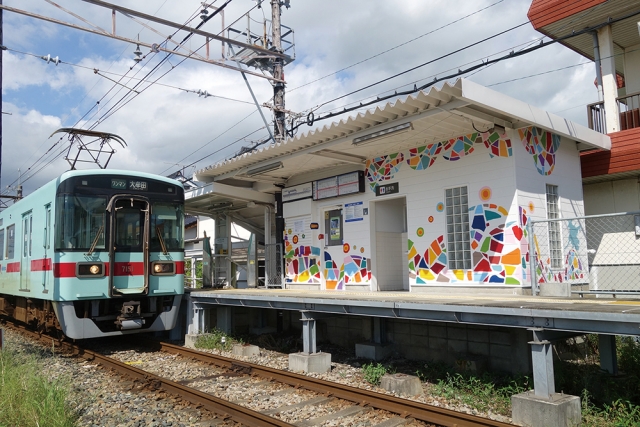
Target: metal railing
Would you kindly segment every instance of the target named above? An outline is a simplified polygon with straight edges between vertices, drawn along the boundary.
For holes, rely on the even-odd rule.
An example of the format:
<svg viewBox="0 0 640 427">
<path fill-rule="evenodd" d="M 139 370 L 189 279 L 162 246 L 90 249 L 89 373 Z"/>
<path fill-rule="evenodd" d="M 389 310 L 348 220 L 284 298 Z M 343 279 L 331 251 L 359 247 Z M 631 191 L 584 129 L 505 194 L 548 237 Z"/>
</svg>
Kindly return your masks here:
<svg viewBox="0 0 640 427">
<path fill-rule="evenodd" d="M 640 212 L 610 214 L 563 219 L 531 221 L 529 225 L 529 239 L 531 259 L 531 278 L 532 288 L 537 292 L 541 283 L 571 283 L 573 293 L 582 294 L 636 294 L 640 297 Z"/>
<path fill-rule="evenodd" d="M 640 92 L 621 97 L 616 98 L 617 114 L 619 114 L 620 126 L 620 130 L 626 130 L 640 127 Z M 587 105 L 588 123 L 589 128 L 598 132 L 607 133 L 606 124 L 606 113 L 603 101 Z"/>
<path fill-rule="evenodd" d="M 606 116 L 604 106 L 604 102 L 599 102 L 587 105 L 588 123 L 589 128 L 598 132 L 602 133 L 606 133 Z"/>
<path fill-rule="evenodd" d="M 273 244 L 264 245 L 265 267 L 265 287 L 269 288 L 271 287 L 284 288 L 284 275 L 283 258 L 282 243 L 275 243 Z"/>
<path fill-rule="evenodd" d="M 617 98 L 617 105 L 620 116 L 620 130 L 626 130 L 640 127 L 640 92 L 622 97 Z"/>
</svg>

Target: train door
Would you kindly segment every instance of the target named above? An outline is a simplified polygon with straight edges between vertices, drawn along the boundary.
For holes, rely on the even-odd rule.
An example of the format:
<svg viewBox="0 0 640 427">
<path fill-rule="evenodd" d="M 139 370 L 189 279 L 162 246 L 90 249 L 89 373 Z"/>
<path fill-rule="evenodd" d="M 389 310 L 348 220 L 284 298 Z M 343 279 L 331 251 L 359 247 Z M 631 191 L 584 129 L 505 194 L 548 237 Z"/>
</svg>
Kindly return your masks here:
<svg viewBox="0 0 640 427">
<path fill-rule="evenodd" d="M 20 290 L 25 291 L 30 291 L 30 277 L 32 253 L 32 229 L 33 223 L 32 212 L 28 212 L 22 215 L 22 244 L 20 270 Z"/>
<path fill-rule="evenodd" d="M 111 212 L 110 253 L 109 274 L 111 282 L 111 295 L 148 294 L 149 232 L 149 202 L 145 198 L 137 196 L 114 196 L 110 202 L 107 210 Z"/>
</svg>

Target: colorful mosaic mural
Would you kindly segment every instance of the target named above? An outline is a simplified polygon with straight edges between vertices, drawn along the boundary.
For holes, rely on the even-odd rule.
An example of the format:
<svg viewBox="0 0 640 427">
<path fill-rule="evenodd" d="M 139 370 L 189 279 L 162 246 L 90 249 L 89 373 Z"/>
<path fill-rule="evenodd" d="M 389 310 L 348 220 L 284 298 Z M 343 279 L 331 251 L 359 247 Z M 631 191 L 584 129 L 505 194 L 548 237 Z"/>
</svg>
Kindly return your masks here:
<svg viewBox="0 0 640 427">
<path fill-rule="evenodd" d="M 512 157 L 512 151 L 511 142 L 509 138 L 507 138 L 506 134 L 501 135 L 496 132 L 489 134 L 488 132 L 482 134 L 482 139 L 485 146 L 489 151 L 490 158 L 499 157 Z"/>
<path fill-rule="evenodd" d="M 470 208 L 471 224 L 470 236 L 472 251 L 473 280 L 479 282 L 519 285 L 522 279 L 526 278 L 526 271 L 528 247 L 526 236 L 526 212 L 520 208 L 518 221 L 505 222 L 509 214 L 505 208 L 492 204 L 483 204 Z"/>
<path fill-rule="evenodd" d="M 434 164 L 438 156 L 450 161 L 457 161 L 474 152 L 477 145 L 483 144 L 488 151 L 491 158 L 512 156 L 512 148 L 511 141 L 505 135 L 501 135 L 496 132 L 487 132 L 481 133 L 477 132 L 448 140 L 410 149 L 406 154 L 398 153 L 367 160 L 366 165 L 366 175 L 372 191 L 374 192 L 379 182 L 392 179 L 399 170 L 405 158 L 408 165 L 412 170 L 419 171 L 425 170 Z"/>
<path fill-rule="evenodd" d="M 407 160 L 407 164 L 414 170 L 426 170 L 429 166 L 433 165 L 438 155 L 442 150 L 442 142 L 438 142 L 426 146 L 414 148 L 409 150 L 409 154 Z"/>
<path fill-rule="evenodd" d="M 370 282 L 372 277 L 371 268 L 371 260 L 362 256 L 354 255 L 344 255 L 343 264 L 339 267 L 333 259 L 328 251 L 324 251 L 324 275 L 326 279 L 326 289 L 331 290 L 344 290 L 346 284 L 353 284 Z"/>
<path fill-rule="evenodd" d="M 519 136 L 527 152 L 533 156 L 534 161 L 536 168 L 541 175 L 551 175 L 555 166 L 555 154 L 560 145 L 560 136 L 536 127 L 526 127 L 528 128 L 518 129 Z"/>
<path fill-rule="evenodd" d="M 449 278 L 445 275 L 447 268 L 447 257 L 444 242 L 444 237 L 440 236 L 430 244 L 429 248 L 422 254 L 419 253 L 412 240 L 408 240 L 408 264 L 411 278 L 415 278 L 417 284 L 425 284 L 431 281 L 449 282 Z"/>
<path fill-rule="evenodd" d="M 328 251 L 324 251 L 324 276 L 326 280 L 326 290 L 344 290 L 344 270 L 343 266 L 339 267 L 333 259 Z"/>
<path fill-rule="evenodd" d="M 461 136 L 457 138 L 451 139 L 443 143 L 442 152 L 442 157 L 447 160 L 452 161 L 456 161 L 469 154 L 473 153 L 474 149 L 474 142 L 482 142 L 480 135 L 477 133 L 473 133 L 473 134 Z"/>
<path fill-rule="evenodd" d="M 366 162 L 366 176 L 370 184 L 371 188 L 374 192 L 379 182 L 392 179 L 395 174 L 400 168 L 404 160 L 404 153 L 395 153 L 373 159 Z"/>
<path fill-rule="evenodd" d="M 449 270 L 447 254 L 444 243 L 444 235 L 434 240 L 423 254 L 418 251 L 413 241 L 409 240 L 408 257 L 410 277 L 415 279 L 417 284 L 426 284 L 430 282 L 470 282 L 518 285 L 526 278 L 529 251 L 526 227 L 527 221 L 526 211 L 520 207 L 517 220 L 507 221 L 508 213 L 505 208 L 492 204 L 484 204 L 470 207 L 470 239 L 472 250 L 472 270 Z"/>
<path fill-rule="evenodd" d="M 551 259 L 548 257 L 539 257 L 539 247 L 535 238 L 536 246 L 536 278 L 538 283 L 560 283 L 583 280 L 587 280 L 587 271 L 576 250 L 572 248 L 566 253 L 564 260 L 564 267 L 562 270 L 555 272 L 551 269 Z"/>
<path fill-rule="evenodd" d="M 321 248 L 313 246 L 303 246 L 293 247 L 286 239 L 286 254 L 285 256 L 287 281 L 294 283 L 301 283 L 320 284 L 322 279 L 320 267 L 317 263 L 317 258 L 320 257 Z"/>
</svg>

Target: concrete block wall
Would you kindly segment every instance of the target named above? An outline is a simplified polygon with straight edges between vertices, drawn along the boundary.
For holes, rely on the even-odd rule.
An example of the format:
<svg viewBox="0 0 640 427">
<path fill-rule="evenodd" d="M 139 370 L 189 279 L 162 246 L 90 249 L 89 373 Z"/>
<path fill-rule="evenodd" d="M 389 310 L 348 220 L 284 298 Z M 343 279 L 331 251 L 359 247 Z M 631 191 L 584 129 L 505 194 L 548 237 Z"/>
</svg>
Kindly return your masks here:
<svg viewBox="0 0 640 427">
<path fill-rule="evenodd" d="M 458 360 L 467 360 L 480 359 L 486 362 L 486 366 L 489 370 L 507 372 L 517 374 L 531 372 L 531 352 L 528 342 L 531 341 L 530 332 L 525 329 L 456 324 L 452 323 L 411 320 L 386 319 L 384 342 L 391 345 L 395 356 L 416 360 L 444 362 L 454 366 Z M 355 343 L 373 342 L 373 319 L 369 317 L 342 315 L 325 316 L 319 315 L 317 319 L 316 330 L 318 350 L 326 351 L 321 346 L 326 342 L 340 346 L 355 352 Z M 259 322 L 267 321 L 263 326 L 276 326 L 277 318 L 277 310 L 267 310 L 262 315 L 260 309 L 234 307 L 232 311 L 233 333 L 246 333 Z M 283 331 L 294 331 L 302 333 L 301 314 L 295 311 L 283 311 Z M 215 310 L 210 310 L 211 328 L 215 327 Z"/>
<path fill-rule="evenodd" d="M 515 373 L 531 373 L 531 360 L 529 344 L 531 334 L 523 328 L 505 328 L 448 323 L 387 319 L 385 341 L 393 345 L 394 354 L 408 359 L 443 362 L 453 364 L 458 360 L 475 357 L 485 359 L 489 370 Z M 372 319 L 367 317 L 347 316 L 338 316 L 318 320 L 317 335 L 318 342 L 325 341 L 351 349 L 354 343 L 372 341 Z M 292 327 L 301 328 L 301 324 L 292 323 Z"/>
</svg>

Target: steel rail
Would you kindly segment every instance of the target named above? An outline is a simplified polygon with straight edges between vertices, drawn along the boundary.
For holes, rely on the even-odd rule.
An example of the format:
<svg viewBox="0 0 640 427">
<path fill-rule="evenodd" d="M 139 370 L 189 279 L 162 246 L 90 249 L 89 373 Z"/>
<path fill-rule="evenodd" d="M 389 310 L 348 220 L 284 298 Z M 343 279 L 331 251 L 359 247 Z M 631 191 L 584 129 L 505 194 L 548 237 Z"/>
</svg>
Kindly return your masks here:
<svg viewBox="0 0 640 427">
<path fill-rule="evenodd" d="M 212 364 L 216 366 L 280 382 L 297 388 L 301 388 L 353 402 L 359 405 L 392 412 L 406 418 L 411 418 L 426 422 L 448 427 L 507 427 L 513 425 L 506 423 L 462 413 L 451 410 L 358 388 L 276 369 L 199 351 L 163 342 L 149 340 L 150 345 L 155 344 L 159 350 Z"/>
<path fill-rule="evenodd" d="M 51 345 L 51 341 L 57 342 L 58 347 L 66 353 L 73 355 L 98 364 L 138 381 L 147 388 L 154 390 L 160 390 L 171 394 L 218 415 L 224 419 L 231 419 L 245 426 L 254 427 L 293 427 L 293 425 L 284 421 L 227 401 L 167 379 L 124 363 L 71 343 L 54 339 L 48 336 L 41 335 L 26 328 L 10 324 L 12 326 L 36 340 L 46 345 Z"/>
</svg>

